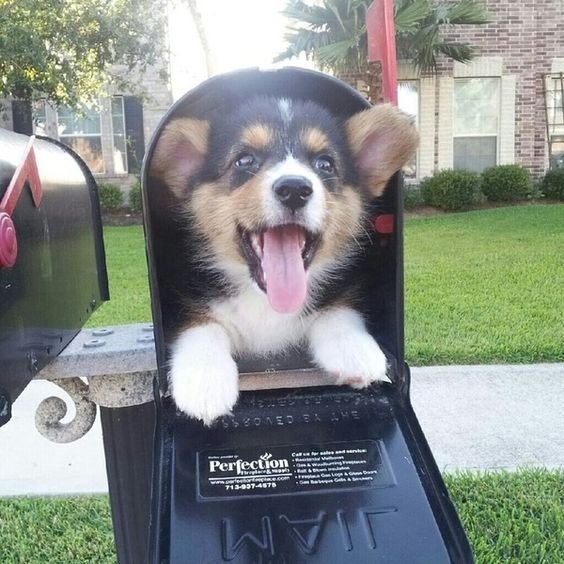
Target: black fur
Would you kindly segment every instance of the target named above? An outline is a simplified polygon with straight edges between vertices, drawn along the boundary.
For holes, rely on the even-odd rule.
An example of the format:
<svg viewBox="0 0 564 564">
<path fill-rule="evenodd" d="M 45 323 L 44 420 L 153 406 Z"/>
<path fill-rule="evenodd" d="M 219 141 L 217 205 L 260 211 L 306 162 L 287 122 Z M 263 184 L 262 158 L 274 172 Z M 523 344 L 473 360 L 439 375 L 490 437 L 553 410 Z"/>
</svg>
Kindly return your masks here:
<svg viewBox="0 0 564 564">
<path fill-rule="evenodd" d="M 195 183 L 216 180 L 225 174 L 239 153 L 248 149 L 240 140 L 242 131 L 251 125 L 258 123 L 267 124 L 275 133 L 273 144 L 261 154 L 257 154 L 262 166 L 282 161 L 289 154 L 309 165 L 316 155 L 309 154 L 300 142 L 300 132 L 309 127 L 314 127 L 322 131 L 328 138 L 331 146 L 328 153 L 337 163 L 337 173 L 326 176 L 319 174 L 327 189 L 335 190 L 343 183 L 355 184 L 358 180 L 349 149 L 345 141 L 344 125 L 322 107 L 310 101 L 292 101 L 290 121 L 284 120 L 279 108 L 280 99 L 268 97 L 256 97 L 233 109 L 232 113 L 215 116 L 211 119 L 208 155 L 204 168 L 199 173 Z M 233 171 L 230 186 L 234 190 L 248 180 L 248 173 Z"/>
</svg>

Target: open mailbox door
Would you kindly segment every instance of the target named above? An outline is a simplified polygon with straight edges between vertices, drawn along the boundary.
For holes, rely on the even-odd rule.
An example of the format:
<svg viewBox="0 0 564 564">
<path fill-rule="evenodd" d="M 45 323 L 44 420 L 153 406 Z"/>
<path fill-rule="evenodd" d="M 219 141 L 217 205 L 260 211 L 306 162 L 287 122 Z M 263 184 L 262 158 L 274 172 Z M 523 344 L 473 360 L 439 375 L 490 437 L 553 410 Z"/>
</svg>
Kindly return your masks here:
<svg viewBox="0 0 564 564">
<path fill-rule="evenodd" d="M 81 159 L 67 147 L 51 139 L 30 137 L 0 129 L 0 425 L 8 420 L 12 403 L 38 371 L 61 352 L 78 332 L 95 309 L 109 297 L 97 187 L 91 173 Z"/>
<path fill-rule="evenodd" d="M 160 386 L 153 486 L 153 506 L 149 559 L 152 563 L 367 563 L 371 562 L 420 563 L 473 562 L 470 547 L 415 415 L 409 398 L 409 370 L 404 362 L 402 220 L 401 176 L 395 174 L 382 197 L 373 202 L 371 244 L 362 261 L 362 276 L 367 280 L 363 299 L 368 328 L 387 352 L 392 383 L 381 383 L 363 391 L 327 385 L 304 352 L 268 361 L 252 358 L 239 362 L 243 392 L 232 414 L 209 427 L 180 415 L 166 393 L 168 349 L 177 319 L 182 291 L 198 283 L 198 273 L 182 271 L 182 226 L 171 211 L 173 207 L 161 185 L 151 175 L 151 159 L 161 131 L 171 119 L 182 116 L 202 119 L 256 93 L 318 102 L 335 115 L 345 118 L 365 109 L 369 104 L 354 90 L 334 78 L 316 72 L 289 68 L 271 71 L 247 70 L 212 78 L 179 100 L 163 119 L 148 149 L 143 174 L 143 193 Z M 241 468 L 256 468 L 262 472 L 240 473 Z"/>
</svg>

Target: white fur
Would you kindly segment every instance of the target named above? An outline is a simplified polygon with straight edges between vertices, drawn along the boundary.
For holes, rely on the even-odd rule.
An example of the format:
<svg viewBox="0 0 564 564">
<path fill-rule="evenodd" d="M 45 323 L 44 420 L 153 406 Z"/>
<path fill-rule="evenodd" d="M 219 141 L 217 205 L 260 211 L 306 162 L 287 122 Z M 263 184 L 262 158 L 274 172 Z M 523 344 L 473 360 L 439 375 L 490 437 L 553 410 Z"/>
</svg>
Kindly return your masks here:
<svg viewBox="0 0 564 564">
<path fill-rule="evenodd" d="M 211 312 L 215 319 L 225 327 L 230 339 L 234 353 L 248 353 L 260 355 L 267 355 L 271 353 L 281 352 L 290 346 L 299 344 L 304 338 L 305 334 L 311 323 L 311 319 L 300 317 L 300 313 L 286 314 L 279 313 L 273 310 L 269 303 L 265 293 L 260 290 L 254 282 L 249 283 L 239 295 L 233 298 L 214 301 L 211 305 Z"/>
<path fill-rule="evenodd" d="M 387 365 L 386 358 L 376 341 L 368 333 L 361 315 L 352 309 L 343 307 L 328 310 L 320 313 L 309 331 L 309 342 L 312 355 L 315 361 L 320 367 L 334 376 L 337 384 L 347 384 L 355 388 L 364 388 L 374 381 L 386 378 Z"/>
<path fill-rule="evenodd" d="M 208 424 L 218 417 L 229 413 L 238 398 L 238 371 L 232 355 L 239 353 L 248 353 L 262 355 L 279 352 L 303 340 L 313 318 L 302 322 L 299 314 L 281 314 L 274 311 L 269 304 L 265 294 L 254 284 L 249 283 L 237 297 L 215 301 L 210 304 L 211 313 L 218 322 L 189 328 L 178 337 L 173 346 L 171 367 L 169 375 L 172 395 L 176 404 L 181 411 Z"/>
<path fill-rule="evenodd" d="M 231 354 L 231 342 L 225 329 L 216 322 L 184 330 L 173 346 L 169 377 L 171 386 L 171 392 L 176 404 L 181 411 L 208 424 L 220 416 L 228 414 L 238 399 L 238 370 Z"/>
<path fill-rule="evenodd" d="M 280 111 L 282 118 L 285 123 L 290 123 L 292 116 L 291 105 L 291 101 L 286 98 L 282 98 L 278 103 Z"/>
<path fill-rule="evenodd" d="M 218 323 L 211 323 L 184 330 L 173 346 L 170 380 L 173 397 L 179 409 L 189 415 L 209 424 L 217 418 L 230 412 L 238 397 L 238 371 L 232 355 L 237 353 L 266 354 L 280 352 L 307 339 L 314 361 L 334 378 L 336 384 L 346 384 L 356 388 L 363 388 L 375 381 L 385 379 L 387 367 L 386 357 L 376 342 L 368 333 L 361 315 L 352 309 L 344 307 L 315 313 L 306 317 L 295 314 L 279 314 L 271 309 L 265 296 L 256 288 L 249 286 L 239 297 L 216 301 L 211 304 L 211 311 Z"/>
<path fill-rule="evenodd" d="M 320 230 L 325 216 L 325 189 L 319 177 L 307 166 L 289 154 L 285 159 L 268 170 L 265 175 L 266 180 L 262 189 L 264 214 L 266 222 L 270 225 L 286 224 L 288 211 L 277 199 L 272 187 L 276 180 L 284 176 L 302 176 L 311 182 L 313 190 L 311 197 L 304 208 L 298 212 L 297 216 L 302 224 L 312 231 Z"/>
</svg>

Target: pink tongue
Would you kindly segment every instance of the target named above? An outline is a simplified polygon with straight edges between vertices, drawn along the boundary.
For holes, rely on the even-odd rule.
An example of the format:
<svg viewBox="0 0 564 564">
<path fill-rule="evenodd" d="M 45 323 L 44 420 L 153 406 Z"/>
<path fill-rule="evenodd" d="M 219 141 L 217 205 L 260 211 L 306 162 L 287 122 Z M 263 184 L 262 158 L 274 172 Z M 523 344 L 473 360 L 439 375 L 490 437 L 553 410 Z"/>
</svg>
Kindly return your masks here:
<svg viewBox="0 0 564 564">
<path fill-rule="evenodd" d="M 303 240 L 303 232 L 298 226 L 290 225 L 267 230 L 264 235 L 262 267 L 266 283 L 266 291 L 270 304 L 274 310 L 280 313 L 292 313 L 298 310 L 304 303 L 307 289 L 306 276 L 301 253 Z"/>
</svg>

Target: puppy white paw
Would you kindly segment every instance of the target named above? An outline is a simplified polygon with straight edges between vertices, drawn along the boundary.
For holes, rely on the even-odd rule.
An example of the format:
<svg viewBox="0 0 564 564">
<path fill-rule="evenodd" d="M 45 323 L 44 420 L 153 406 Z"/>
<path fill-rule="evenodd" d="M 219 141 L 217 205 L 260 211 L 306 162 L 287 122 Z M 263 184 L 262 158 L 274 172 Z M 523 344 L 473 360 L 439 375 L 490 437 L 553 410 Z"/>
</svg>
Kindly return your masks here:
<svg viewBox="0 0 564 564">
<path fill-rule="evenodd" d="M 238 398 L 238 370 L 230 352 L 230 341 L 225 329 L 215 322 L 185 330 L 178 338 L 173 346 L 169 376 L 172 396 L 178 408 L 184 413 L 209 425 L 217 418 L 230 413 Z"/>
<path fill-rule="evenodd" d="M 387 379 L 387 362 L 386 357 L 373 337 L 367 332 L 362 318 L 358 312 L 347 308 L 339 308 L 323 313 L 314 324 L 310 332 L 310 348 L 315 361 L 323 369 L 335 377 L 337 385 L 345 384 L 358 389 L 366 387 L 375 381 Z"/>
</svg>

